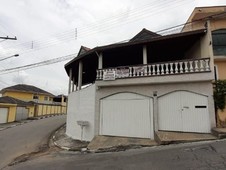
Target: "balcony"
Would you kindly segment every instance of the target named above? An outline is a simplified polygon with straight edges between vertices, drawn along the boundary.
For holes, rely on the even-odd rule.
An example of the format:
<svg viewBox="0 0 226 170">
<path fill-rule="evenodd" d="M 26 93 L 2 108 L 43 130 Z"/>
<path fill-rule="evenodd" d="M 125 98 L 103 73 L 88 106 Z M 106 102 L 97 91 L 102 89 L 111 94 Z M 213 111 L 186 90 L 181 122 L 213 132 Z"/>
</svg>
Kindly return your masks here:
<svg viewBox="0 0 226 170">
<path fill-rule="evenodd" d="M 96 80 L 111 80 L 128 78 L 143 77 L 162 76 L 166 76 L 184 74 L 190 74 L 197 73 L 210 72 L 210 58 L 203 58 L 199 59 L 194 59 L 180 60 L 167 62 L 153 63 L 145 65 L 128 66 L 118 67 L 116 68 L 98 69 L 97 72 Z"/>
</svg>

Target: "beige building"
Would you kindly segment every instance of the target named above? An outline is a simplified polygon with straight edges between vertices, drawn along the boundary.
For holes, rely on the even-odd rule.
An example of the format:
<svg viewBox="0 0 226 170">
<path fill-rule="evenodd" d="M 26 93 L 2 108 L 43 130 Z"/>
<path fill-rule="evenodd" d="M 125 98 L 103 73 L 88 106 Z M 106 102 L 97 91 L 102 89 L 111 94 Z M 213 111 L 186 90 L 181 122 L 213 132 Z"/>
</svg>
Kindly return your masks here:
<svg viewBox="0 0 226 170">
<path fill-rule="evenodd" d="M 211 41 L 213 48 L 214 61 L 215 69 L 215 79 L 226 80 L 226 6 L 215 6 L 211 7 L 196 7 L 190 16 L 187 21 L 188 24 L 183 28 L 182 32 L 190 30 L 190 31 L 199 29 L 204 28 L 207 21 L 209 22 L 211 31 L 212 32 L 211 37 Z M 221 125 L 226 126 L 226 109 L 223 111 L 218 110 L 218 124 Z"/>
</svg>

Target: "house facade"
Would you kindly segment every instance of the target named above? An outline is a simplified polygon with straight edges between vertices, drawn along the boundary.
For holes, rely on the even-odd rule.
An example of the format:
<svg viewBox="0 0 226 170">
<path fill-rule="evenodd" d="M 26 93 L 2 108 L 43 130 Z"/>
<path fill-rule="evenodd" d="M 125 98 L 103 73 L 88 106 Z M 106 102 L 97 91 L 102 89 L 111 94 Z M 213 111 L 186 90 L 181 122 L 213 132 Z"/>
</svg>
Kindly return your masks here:
<svg viewBox="0 0 226 170">
<path fill-rule="evenodd" d="M 65 68 L 69 77 L 69 89 L 66 133 L 73 138 L 90 141 L 97 135 L 115 136 L 145 138 L 154 139 L 156 131 L 173 131 L 186 132 L 211 133 L 211 128 L 216 126 L 215 120 L 212 82 L 214 79 L 214 72 L 213 53 L 211 41 L 211 32 L 208 21 L 202 29 L 167 35 L 164 36 L 144 29 L 130 40 L 129 42 L 113 44 L 84 50 L 75 58 L 65 65 Z"/>
<path fill-rule="evenodd" d="M 202 25 L 208 20 L 209 20 L 211 32 L 212 40 L 211 40 L 213 48 L 213 52 L 215 69 L 215 79 L 218 80 L 226 80 L 226 6 L 215 6 L 213 7 L 198 7 L 194 9 L 194 10 L 188 19 L 187 23 L 191 23 L 185 26 L 182 31 L 192 30 L 196 30 L 202 28 Z M 225 111 L 218 110 L 218 121 L 217 121 L 219 126 L 226 126 L 226 109 L 223 110 Z"/>
<path fill-rule="evenodd" d="M 27 119 L 29 117 L 40 116 L 50 114 L 57 114 L 66 113 L 66 105 L 64 99 L 67 96 L 59 96 L 57 97 L 52 94 L 46 91 L 41 89 L 34 86 L 22 84 L 12 86 L 8 87 L 1 90 L 2 97 L 0 97 L 0 123 L 4 123 L 23 120 L 23 119 Z M 62 97 L 62 99 L 58 99 L 60 97 Z M 56 97 L 57 101 L 54 101 Z"/>
<path fill-rule="evenodd" d="M 53 100 L 54 95 L 46 91 L 34 86 L 22 84 L 18 84 L 18 85 L 11 86 L 3 89 L 1 91 L 2 96 L 8 96 L 25 101 L 32 101 L 40 103 L 51 103 Z"/>
</svg>

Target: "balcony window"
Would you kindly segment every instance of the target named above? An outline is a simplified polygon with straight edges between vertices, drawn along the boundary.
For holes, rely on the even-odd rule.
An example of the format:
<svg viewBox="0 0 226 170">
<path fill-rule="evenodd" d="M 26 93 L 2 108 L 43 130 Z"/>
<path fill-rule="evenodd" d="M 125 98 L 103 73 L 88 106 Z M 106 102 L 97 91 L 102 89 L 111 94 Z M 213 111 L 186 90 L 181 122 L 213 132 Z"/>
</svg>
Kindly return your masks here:
<svg viewBox="0 0 226 170">
<path fill-rule="evenodd" d="M 33 95 L 33 99 L 35 100 L 38 100 L 39 98 L 39 96 L 37 95 Z"/>
<path fill-rule="evenodd" d="M 48 97 L 46 95 L 44 98 L 44 101 L 48 101 Z"/>
<path fill-rule="evenodd" d="M 217 30 L 212 32 L 213 46 L 213 52 L 215 56 L 226 56 L 226 29 L 219 29 L 221 30 Z"/>
</svg>

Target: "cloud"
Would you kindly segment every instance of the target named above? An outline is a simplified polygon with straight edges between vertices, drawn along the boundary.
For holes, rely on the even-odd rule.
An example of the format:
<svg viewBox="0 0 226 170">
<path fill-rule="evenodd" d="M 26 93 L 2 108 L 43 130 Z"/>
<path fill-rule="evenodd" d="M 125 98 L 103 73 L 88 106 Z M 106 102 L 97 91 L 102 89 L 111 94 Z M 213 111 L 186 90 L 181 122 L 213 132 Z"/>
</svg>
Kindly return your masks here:
<svg viewBox="0 0 226 170">
<path fill-rule="evenodd" d="M 28 74 L 24 71 L 20 71 L 16 73 L 18 74 L 16 76 L 15 74 L 12 80 L 13 80 L 13 83 L 18 84 L 24 84 L 28 83 L 29 85 L 28 79 L 29 81 L 29 77 Z"/>
<path fill-rule="evenodd" d="M 99 46 L 131 38 L 143 28 L 146 28 L 155 31 L 185 22 L 195 6 L 214 5 L 222 5 L 226 3 L 226 0 L 202 0 L 194 1 L 186 0 L 182 1 L 176 0 L 159 0 L 142 0 L 138 1 L 132 0 L 116 0 L 112 1 L 100 0 L 87 0 L 83 1 L 77 0 L 41 0 L 37 1 L 25 0 L 15 1 L 17 0 L 2 0 L 0 8 L 0 34 L 19 37 L 17 41 L 7 41 L 0 43 L 0 57 L 6 57 L 18 53 L 21 55 L 17 58 L 13 58 L 0 63 L 0 68 L 10 68 L 38 62 L 67 55 L 73 53 L 77 53 L 81 45 L 92 47 Z M 68 77 L 65 72 L 64 65 L 67 61 L 53 65 L 50 65 L 20 72 L 13 73 L 1 76 L 0 88 L 7 85 L 2 82 L 12 85 L 16 83 L 29 83 L 41 88 L 48 90 L 54 94 L 67 93 L 68 81 Z M 75 37 L 75 28 L 77 28 L 77 40 Z"/>
</svg>

